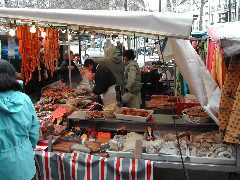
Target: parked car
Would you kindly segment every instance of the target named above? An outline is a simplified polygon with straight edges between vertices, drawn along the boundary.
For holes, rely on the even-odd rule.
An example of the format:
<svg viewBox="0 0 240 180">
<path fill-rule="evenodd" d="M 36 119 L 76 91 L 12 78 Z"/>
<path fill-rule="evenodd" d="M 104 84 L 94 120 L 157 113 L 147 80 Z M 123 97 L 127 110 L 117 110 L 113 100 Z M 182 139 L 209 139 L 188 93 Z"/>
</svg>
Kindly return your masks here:
<svg viewBox="0 0 240 180">
<path fill-rule="evenodd" d="M 93 58 L 99 58 L 104 57 L 104 53 L 103 49 L 99 48 L 88 48 L 86 51 L 86 55 L 84 50 L 83 52 L 82 50 L 82 57 Z"/>
</svg>

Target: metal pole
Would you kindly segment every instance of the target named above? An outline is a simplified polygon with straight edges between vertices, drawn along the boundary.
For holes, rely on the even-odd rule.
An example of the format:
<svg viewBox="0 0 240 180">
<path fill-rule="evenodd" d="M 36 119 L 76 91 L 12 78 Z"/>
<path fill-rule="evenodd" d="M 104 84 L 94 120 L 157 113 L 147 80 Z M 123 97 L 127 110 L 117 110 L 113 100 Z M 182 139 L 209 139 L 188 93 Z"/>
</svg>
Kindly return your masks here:
<svg viewBox="0 0 240 180">
<path fill-rule="evenodd" d="M 82 64 L 83 62 L 82 63 L 82 58 L 81 49 L 82 51 L 81 46 L 81 35 L 80 26 L 79 28 L 79 34 L 78 38 L 79 42 L 79 52 L 80 62 L 78 63 Z"/>
<path fill-rule="evenodd" d="M 85 54 L 86 56 L 86 52 L 87 48 L 86 39 L 84 40 L 85 44 Z"/>
<path fill-rule="evenodd" d="M 121 56 L 123 60 L 123 54 L 125 45 L 124 47 L 124 33 L 123 35 L 122 38 L 123 36 L 122 47 L 122 51 Z"/>
<path fill-rule="evenodd" d="M 233 21 L 232 20 L 231 11 L 231 6 L 232 8 L 231 4 L 231 0 L 229 0 L 229 22 Z"/>
<path fill-rule="evenodd" d="M 72 88 L 72 83 L 71 70 L 71 59 L 70 46 L 70 42 L 71 40 L 69 36 L 70 34 L 68 29 L 68 52 L 69 66 L 69 80 L 70 88 Z"/>
<path fill-rule="evenodd" d="M 237 21 L 237 4 L 236 0 L 234 0 L 235 13 L 235 17 L 234 21 Z"/>
<path fill-rule="evenodd" d="M 159 12 L 161 12 L 161 0 L 159 0 Z"/>
<path fill-rule="evenodd" d="M 145 58 L 146 54 L 145 52 L 146 46 L 146 38 L 144 36 L 144 65 L 145 67 L 145 63 L 146 57 Z"/>
<path fill-rule="evenodd" d="M 177 86 L 177 67 L 175 61 L 174 63 L 174 96 L 177 96 L 177 90 L 176 92 Z"/>
<path fill-rule="evenodd" d="M 124 2 L 124 8 L 126 12 L 127 10 L 128 1 L 126 0 Z"/>
<path fill-rule="evenodd" d="M 134 50 L 136 50 L 136 36 L 134 32 Z"/>
</svg>

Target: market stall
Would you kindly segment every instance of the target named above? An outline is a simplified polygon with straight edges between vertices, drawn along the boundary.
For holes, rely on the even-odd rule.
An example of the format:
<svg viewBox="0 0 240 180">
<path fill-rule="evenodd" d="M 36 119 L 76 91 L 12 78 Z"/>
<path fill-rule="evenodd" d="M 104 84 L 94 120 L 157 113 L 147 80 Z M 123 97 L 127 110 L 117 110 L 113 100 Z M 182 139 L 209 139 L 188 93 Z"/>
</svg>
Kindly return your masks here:
<svg viewBox="0 0 240 180">
<path fill-rule="evenodd" d="M 12 9 L 0 8 L 0 16 L 15 19 L 64 24 L 70 29 L 76 26 L 85 29 L 93 29 L 97 31 L 106 31 L 114 33 L 134 33 L 150 35 L 163 35 L 171 37 L 171 44 L 175 61 L 187 82 L 191 91 L 197 96 L 203 109 L 191 109 L 185 112 L 185 119 L 179 119 L 170 115 L 153 115 L 153 110 L 137 109 L 116 109 L 115 105 L 108 107 L 103 107 L 91 99 L 91 93 L 81 87 L 77 90 L 67 88 L 60 82 L 54 87 L 46 88 L 42 93 L 42 98 L 35 104 L 42 127 L 43 139 L 50 138 L 49 143 L 43 144 L 48 146 L 47 150 L 42 152 L 36 150 L 37 175 L 38 179 L 47 179 L 56 178 L 65 179 L 76 178 L 90 179 L 94 177 L 105 179 L 114 178 L 118 179 L 130 177 L 134 179 L 153 179 L 153 167 L 170 168 L 182 168 L 185 164 L 186 169 L 200 169 L 204 170 L 234 172 L 239 170 L 239 147 L 224 144 L 220 135 L 216 133 L 217 127 L 213 122 L 209 122 L 201 124 L 201 120 L 208 119 L 208 115 L 218 124 L 217 116 L 220 96 L 220 90 L 202 62 L 188 41 L 175 38 L 188 38 L 192 20 L 191 16 L 166 15 L 155 13 L 142 12 L 140 16 L 138 12 L 115 13 L 113 17 L 111 11 L 52 10 Z M 177 106 L 178 98 L 174 97 L 158 98 L 149 102 L 153 106 Z M 191 122 L 198 121 L 189 125 L 185 120 Z M 53 135 L 58 137 L 52 141 Z"/>
</svg>

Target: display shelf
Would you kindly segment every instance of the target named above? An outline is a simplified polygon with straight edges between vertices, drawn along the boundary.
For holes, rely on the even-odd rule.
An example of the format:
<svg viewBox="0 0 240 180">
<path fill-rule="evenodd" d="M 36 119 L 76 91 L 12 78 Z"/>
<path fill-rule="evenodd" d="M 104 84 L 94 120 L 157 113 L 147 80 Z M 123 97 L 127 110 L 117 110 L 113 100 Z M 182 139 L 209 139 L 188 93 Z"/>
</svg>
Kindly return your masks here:
<svg viewBox="0 0 240 180">
<path fill-rule="evenodd" d="M 140 132 L 145 132 L 146 128 L 149 126 L 156 130 L 154 125 L 149 121 L 145 123 L 131 121 L 121 120 L 115 118 L 95 119 L 80 119 L 73 115 L 68 117 L 68 127 L 71 128 L 74 124 L 78 124 L 79 125 L 83 128 L 85 128 L 93 126 L 104 129 L 109 130 L 115 130 L 124 127 L 129 131 Z M 180 118 L 181 119 L 176 119 L 176 124 L 178 131 L 192 131 L 205 132 L 215 130 L 219 129 L 218 128 L 218 126 L 214 123 L 208 123 L 203 125 L 187 124 L 186 124 L 184 120 Z M 173 129 L 173 117 L 169 115 L 164 115 L 154 114 L 153 117 L 155 120 L 158 127 L 162 131 L 172 131 Z"/>
<path fill-rule="evenodd" d="M 93 126 L 107 130 L 115 130 L 124 127 L 129 131 L 140 132 L 144 132 L 148 126 L 152 126 L 155 129 L 154 125 L 149 121 L 145 123 L 136 122 L 121 120 L 115 118 L 95 119 L 82 120 L 73 115 L 68 117 L 69 129 L 76 124 L 80 125 L 83 129 L 92 126 Z M 181 118 L 177 116 L 174 116 L 162 114 L 153 114 L 153 118 L 154 118 L 157 126 L 161 133 L 163 133 L 171 131 L 175 131 L 173 118 L 175 118 L 177 130 L 179 132 L 183 131 L 206 132 L 211 131 L 218 130 L 218 127 L 213 121 L 211 122 L 199 125 L 197 124 L 191 124 L 187 123 Z M 240 145 L 236 145 L 236 165 L 221 165 L 209 164 L 191 163 L 187 160 L 184 162 L 186 169 L 191 170 L 215 171 L 228 172 L 240 172 Z M 182 165 L 181 162 L 154 161 L 154 167 L 159 168 L 182 169 Z"/>
</svg>

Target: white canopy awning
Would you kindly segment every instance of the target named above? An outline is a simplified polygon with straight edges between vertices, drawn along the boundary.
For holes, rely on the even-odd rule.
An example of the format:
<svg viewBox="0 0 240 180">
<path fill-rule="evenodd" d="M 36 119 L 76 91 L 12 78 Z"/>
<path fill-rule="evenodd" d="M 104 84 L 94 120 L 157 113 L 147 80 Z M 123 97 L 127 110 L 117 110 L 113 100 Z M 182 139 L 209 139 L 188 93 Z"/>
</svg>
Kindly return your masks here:
<svg viewBox="0 0 240 180">
<path fill-rule="evenodd" d="M 140 33 L 157 35 L 161 35 L 186 38 L 190 36 L 191 29 L 193 16 L 188 14 L 174 14 L 153 12 L 137 11 L 121 11 L 99 10 L 98 11 L 92 10 L 63 9 L 48 9 L 8 8 L 0 8 L 0 17 L 17 19 L 34 20 L 42 22 L 56 23 L 72 25 L 76 25 L 88 27 L 93 27 L 99 29 L 106 29 L 118 31 L 123 31 Z"/>
</svg>

